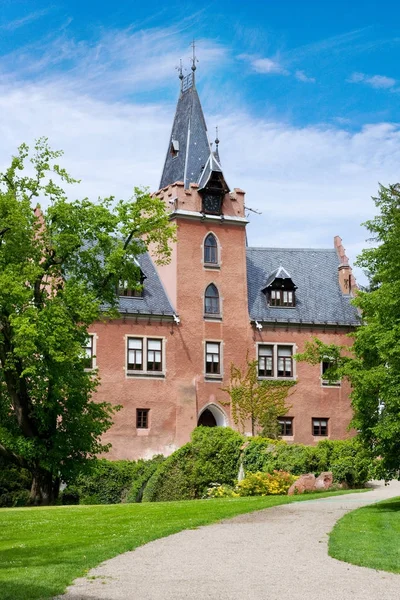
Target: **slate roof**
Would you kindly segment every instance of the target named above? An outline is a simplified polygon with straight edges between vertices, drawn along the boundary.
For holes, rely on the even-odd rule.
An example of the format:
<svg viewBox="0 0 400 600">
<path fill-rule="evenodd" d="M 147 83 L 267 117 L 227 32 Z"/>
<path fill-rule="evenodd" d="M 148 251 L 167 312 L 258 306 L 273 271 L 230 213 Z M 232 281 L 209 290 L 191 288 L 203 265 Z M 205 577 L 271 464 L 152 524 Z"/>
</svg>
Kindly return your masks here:
<svg viewBox="0 0 400 600">
<path fill-rule="evenodd" d="M 178 181 L 183 181 L 185 188 L 189 188 L 190 183 L 198 183 L 211 151 L 207 133 L 207 129 L 199 97 L 196 89 L 193 84 L 191 87 L 182 89 L 179 97 L 166 157 L 160 184 L 160 189 Z M 172 155 L 170 150 L 173 139 L 179 143 L 179 151 L 176 156 Z"/>
<path fill-rule="evenodd" d="M 250 247 L 246 249 L 247 257 L 248 296 L 250 319 L 262 322 L 280 322 L 328 324 L 355 325 L 360 323 L 356 309 L 350 303 L 351 298 L 341 292 L 338 280 L 338 271 L 339 261 L 335 249 L 301 249 L 279 248 L 258 248 Z M 290 273 L 297 288 L 296 293 L 296 307 L 268 307 L 265 295 L 262 291 L 266 286 L 272 272 L 276 270 L 281 266 Z"/>
<path fill-rule="evenodd" d="M 148 253 L 144 253 L 136 258 L 145 277 L 143 293 L 143 298 L 129 297 L 119 297 L 119 311 L 123 314 L 166 315 L 171 316 L 175 313 L 169 301 L 163 286 L 160 280 L 155 267 Z"/>
</svg>

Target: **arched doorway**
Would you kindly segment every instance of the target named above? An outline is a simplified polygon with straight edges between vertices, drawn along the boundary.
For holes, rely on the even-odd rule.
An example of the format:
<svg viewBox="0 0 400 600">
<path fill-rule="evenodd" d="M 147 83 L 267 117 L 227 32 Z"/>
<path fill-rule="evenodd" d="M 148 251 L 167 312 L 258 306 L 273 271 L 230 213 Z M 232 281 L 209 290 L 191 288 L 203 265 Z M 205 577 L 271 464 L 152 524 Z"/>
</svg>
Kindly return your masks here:
<svg viewBox="0 0 400 600">
<path fill-rule="evenodd" d="M 198 419 L 197 426 L 206 426 L 210 427 L 221 426 L 227 426 L 226 418 L 224 412 L 218 407 L 216 405 L 210 404 L 203 409 L 200 414 Z"/>
</svg>

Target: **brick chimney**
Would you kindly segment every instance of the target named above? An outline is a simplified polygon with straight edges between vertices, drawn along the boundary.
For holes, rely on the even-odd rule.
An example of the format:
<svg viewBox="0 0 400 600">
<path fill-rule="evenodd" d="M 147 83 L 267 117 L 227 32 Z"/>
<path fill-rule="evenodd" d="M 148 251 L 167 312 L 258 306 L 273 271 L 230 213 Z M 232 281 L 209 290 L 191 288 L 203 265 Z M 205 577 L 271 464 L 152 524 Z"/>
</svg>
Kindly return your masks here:
<svg viewBox="0 0 400 600">
<path fill-rule="evenodd" d="M 339 259 L 338 274 L 339 283 L 342 293 L 348 295 L 354 295 L 353 293 L 357 288 L 356 281 L 352 273 L 352 269 L 349 264 L 349 260 L 346 254 L 345 249 L 342 244 L 342 240 L 340 236 L 334 236 L 334 245 Z"/>
</svg>

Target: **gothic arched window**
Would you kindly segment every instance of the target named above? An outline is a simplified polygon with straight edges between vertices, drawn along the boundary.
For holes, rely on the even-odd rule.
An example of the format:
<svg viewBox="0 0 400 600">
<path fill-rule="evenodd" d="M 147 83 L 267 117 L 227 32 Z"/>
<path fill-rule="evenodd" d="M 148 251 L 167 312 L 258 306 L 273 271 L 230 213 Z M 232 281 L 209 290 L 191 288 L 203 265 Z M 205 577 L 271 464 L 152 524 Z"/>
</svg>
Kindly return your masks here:
<svg viewBox="0 0 400 600">
<path fill-rule="evenodd" d="M 212 264 L 214 265 L 218 264 L 218 246 L 217 241 L 215 237 L 212 233 L 209 233 L 205 239 L 204 244 L 204 264 Z"/>
<path fill-rule="evenodd" d="M 213 315 L 220 314 L 220 302 L 218 290 L 214 284 L 210 284 L 206 289 L 205 294 L 204 313 Z"/>
</svg>

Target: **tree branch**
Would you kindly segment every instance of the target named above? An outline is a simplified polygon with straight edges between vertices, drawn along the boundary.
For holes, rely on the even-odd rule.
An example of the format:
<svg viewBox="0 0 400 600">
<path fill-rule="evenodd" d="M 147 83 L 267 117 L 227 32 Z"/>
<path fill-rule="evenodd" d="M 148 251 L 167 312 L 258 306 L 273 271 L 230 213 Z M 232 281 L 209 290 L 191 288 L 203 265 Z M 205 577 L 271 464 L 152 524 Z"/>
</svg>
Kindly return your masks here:
<svg viewBox="0 0 400 600">
<path fill-rule="evenodd" d="M 0 445 L 0 456 L 11 462 L 16 465 L 25 468 L 29 468 L 29 466 L 26 460 L 7 449 L 1 444 Z"/>
</svg>

